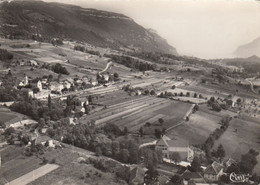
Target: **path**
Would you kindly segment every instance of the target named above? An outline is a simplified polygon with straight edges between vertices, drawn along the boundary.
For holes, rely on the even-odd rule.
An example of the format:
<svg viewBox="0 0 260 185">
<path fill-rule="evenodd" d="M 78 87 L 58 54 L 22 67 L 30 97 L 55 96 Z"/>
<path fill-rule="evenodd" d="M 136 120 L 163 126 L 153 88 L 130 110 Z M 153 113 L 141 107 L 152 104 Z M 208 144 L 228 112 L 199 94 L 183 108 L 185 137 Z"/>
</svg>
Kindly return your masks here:
<svg viewBox="0 0 260 185">
<path fill-rule="evenodd" d="M 254 86 L 253 82 L 249 81 L 251 80 L 245 79 L 246 82 L 247 80 L 250 84 L 251 89 L 253 93 L 257 94 L 258 93 L 254 90 Z"/>
<path fill-rule="evenodd" d="M 156 145 L 157 141 L 158 140 L 156 140 L 146 143 L 144 143 L 139 146 L 139 148 L 143 148 L 143 147 Z"/>
<path fill-rule="evenodd" d="M 25 185 L 30 183 L 31 182 L 32 182 L 37 179 L 58 168 L 59 166 L 55 164 L 47 164 L 43 166 L 24 175 L 6 184 L 7 185 Z"/>
</svg>

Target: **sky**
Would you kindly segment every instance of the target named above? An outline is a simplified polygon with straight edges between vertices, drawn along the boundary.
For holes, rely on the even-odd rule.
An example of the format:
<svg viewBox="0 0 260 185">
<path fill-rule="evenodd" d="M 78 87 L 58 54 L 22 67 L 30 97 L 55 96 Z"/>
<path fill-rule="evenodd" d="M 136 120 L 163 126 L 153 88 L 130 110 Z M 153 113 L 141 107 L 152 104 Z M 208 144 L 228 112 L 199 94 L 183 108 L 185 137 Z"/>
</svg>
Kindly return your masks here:
<svg viewBox="0 0 260 185">
<path fill-rule="evenodd" d="M 246 44 L 252 41 L 260 36 L 260 0 L 44 0 L 79 5 L 85 8 L 92 8 L 120 13 L 130 17 L 137 23 L 146 28 L 151 28 L 157 31 L 159 35 L 166 39 L 170 45 L 176 48 L 179 54 L 204 58 L 218 58 L 233 57 L 234 52 L 238 46 Z"/>
</svg>

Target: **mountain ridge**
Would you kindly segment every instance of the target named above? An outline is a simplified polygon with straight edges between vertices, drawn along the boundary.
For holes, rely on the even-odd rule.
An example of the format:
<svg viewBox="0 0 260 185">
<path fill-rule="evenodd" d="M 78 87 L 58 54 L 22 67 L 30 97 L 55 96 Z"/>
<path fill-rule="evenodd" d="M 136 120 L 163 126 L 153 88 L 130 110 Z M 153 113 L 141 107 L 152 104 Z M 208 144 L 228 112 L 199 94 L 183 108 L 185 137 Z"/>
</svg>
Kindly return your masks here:
<svg viewBox="0 0 260 185">
<path fill-rule="evenodd" d="M 257 38 L 253 40 L 253 41 L 243 45 L 239 46 L 234 53 L 237 57 L 241 57 L 245 58 L 255 55 L 259 57 L 260 57 L 260 37 Z"/>
<path fill-rule="evenodd" d="M 178 54 L 175 48 L 169 45 L 166 40 L 161 37 L 157 34 L 146 29 L 134 22 L 134 20 L 129 17 L 122 14 L 100 10 L 89 8 L 84 8 L 77 6 L 53 2 L 49 3 L 41 1 L 14 1 L 10 2 L 2 2 L 0 5 L 0 23 L 1 29 L 0 34 L 3 36 L 7 36 L 17 38 L 31 38 L 32 36 L 37 34 L 43 37 L 47 40 L 53 38 L 63 38 L 86 42 L 96 46 L 117 48 L 133 46 L 141 51 L 156 52 L 160 52 L 174 54 Z"/>
</svg>

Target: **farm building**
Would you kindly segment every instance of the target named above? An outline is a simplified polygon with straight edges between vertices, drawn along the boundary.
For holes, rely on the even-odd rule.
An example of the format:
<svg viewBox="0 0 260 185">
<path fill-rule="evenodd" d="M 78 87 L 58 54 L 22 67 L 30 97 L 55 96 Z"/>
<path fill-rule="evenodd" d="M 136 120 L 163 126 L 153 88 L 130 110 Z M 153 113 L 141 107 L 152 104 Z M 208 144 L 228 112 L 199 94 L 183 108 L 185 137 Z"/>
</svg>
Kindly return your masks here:
<svg viewBox="0 0 260 185">
<path fill-rule="evenodd" d="M 38 88 L 40 92 L 41 90 L 42 92 L 42 84 L 40 80 L 35 83 L 31 83 L 29 84 L 33 87 L 31 88 Z"/>
<path fill-rule="evenodd" d="M 193 182 L 200 183 L 205 183 L 205 181 L 202 175 L 198 172 L 192 172 L 187 169 L 188 170 L 185 170 L 181 176 L 183 179 L 187 181 L 192 180 Z"/>
<path fill-rule="evenodd" d="M 155 150 L 160 150 L 165 158 L 170 158 L 171 154 L 174 153 L 179 153 L 181 160 L 185 160 L 186 161 L 189 157 L 190 154 L 188 153 L 190 152 L 189 147 L 189 143 L 185 140 L 182 139 L 172 140 L 166 136 L 165 135 L 156 143 Z"/>
<path fill-rule="evenodd" d="M 50 82 L 49 87 L 50 90 L 52 91 L 56 91 L 61 92 L 64 87 L 63 85 L 57 82 Z"/>
<path fill-rule="evenodd" d="M 209 181 L 217 181 L 219 177 L 223 174 L 223 166 L 217 162 L 215 161 L 205 169 L 204 174 L 204 178 Z"/>
<path fill-rule="evenodd" d="M 70 89 L 71 87 L 71 83 L 70 82 L 66 80 L 66 81 L 63 82 L 63 84 L 64 88 Z"/>
<path fill-rule="evenodd" d="M 27 75 L 24 74 L 24 79 L 20 82 L 18 86 L 23 87 L 27 85 L 28 85 L 28 79 Z"/>
<path fill-rule="evenodd" d="M 133 185 L 137 185 L 145 183 L 144 182 L 145 170 L 143 168 L 139 167 L 136 167 L 132 169 L 130 173 L 130 175 L 129 184 Z"/>
</svg>

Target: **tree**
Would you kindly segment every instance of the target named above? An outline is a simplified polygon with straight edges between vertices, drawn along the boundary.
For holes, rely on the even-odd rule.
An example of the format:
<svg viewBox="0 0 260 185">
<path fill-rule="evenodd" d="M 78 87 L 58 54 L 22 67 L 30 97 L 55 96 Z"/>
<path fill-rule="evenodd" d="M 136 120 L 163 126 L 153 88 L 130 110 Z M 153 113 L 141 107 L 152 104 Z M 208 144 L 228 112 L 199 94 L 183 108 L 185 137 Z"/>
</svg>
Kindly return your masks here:
<svg viewBox="0 0 260 185">
<path fill-rule="evenodd" d="M 181 157 L 179 153 L 178 152 L 174 152 L 170 155 L 170 159 L 174 161 L 176 163 L 182 162 L 181 161 Z"/>
<path fill-rule="evenodd" d="M 101 148 L 98 146 L 95 148 L 95 152 L 97 156 L 101 156 L 102 154 Z"/>
<path fill-rule="evenodd" d="M 3 123 L 5 122 L 0 120 L 0 128 L 4 128 L 5 130 L 6 126 L 5 123 Z"/>
<path fill-rule="evenodd" d="M 144 127 L 140 127 L 139 132 L 141 137 L 142 137 L 144 133 L 143 128 Z"/>
<path fill-rule="evenodd" d="M 240 171 L 239 167 L 235 164 L 231 164 L 226 170 L 226 173 L 230 173 L 235 172 L 236 174 L 240 173 Z"/>
<path fill-rule="evenodd" d="M 176 87 L 174 84 L 171 88 L 171 89 L 175 89 Z"/>
<path fill-rule="evenodd" d="M 130 157 L 129 152 L 127 149 L 121 149 L 118 155 L 118 160 L 124 163 L 128 163 L 129 159 L 129 155 Z"/>
<path fill-rule="evenodd" d="M 183 181 L 182 177 L 178 175 L 176 175 L 172 176 L 173 177 L 169 180 L 175 185 L 183 185 L 184 184 Z"/>
<path fill-rule="evenodd" d="M 162 126 L 164 122 L 163 118 L 159 118 L 158 121 Z"/>
<path fill-rule="evenodd" d="M 123 130 L 124 135 L 127 135 L 128 133 L 128 128 L 126 127 L 124 127 L 124 132 Z"/>
<path fill-rule="evenodd" d="M 249 152 L 241 156 L 241 159 L 239 163 L 238 164 L 239 168 L 241 173 L 247 173 L 251 174 L 254 168 L 257 163 L 257 159 L 256 158 L 259 153 L 252 149 L 250 149 Z"/>
<path fill-rule="evenodd" d="M 201 164 L 200 160 L 196 155 L 191 163 L 191 165 L 189 169 L 189 170 L 193 172 L 197 172 L 201 171 Z"/>
<path fill-rule="evenodd" d="M 162 131 L 156 128 L 154 131 L 154 134 L 156 138 L 161 138 L 162 134 Z"/>
<path fill-rule="evenodd" d="M 155 91 L 153 90 L 151 90 L 150 93 L 152 95 L 156 95 Z"/>
<path fill-rule="evenodd" d="M 217 103 L 213 103 L 212 105 L 212 109 L 215 111 L 220 112 L 221 110 L 221 106 Z"/>
<path fill-rule="evenodd" d="M 153 165 L 149 165 L 148 168 L 148 169 L 145 174 L 146 174 L 145 179 L 146 184 L 153 184 L 151 183 L 157 181 L 159 174 L 158 172 Z"/>
<path fill-rule="evenodd" d="M 48 107 L 51 112 L 52 110 L 52 103 L 50 93 L 48 96 Z"/>
<path fill-rule="evenodd" d="M 239 97 L 236 102 L 238 103 L 236 104 L 240 104 L 242 101 Z"/>
<path fill-rule="evenodd" d="M 89 95 L 88 100 L 91 105 L 92 103 L 93 99 L 91 95 Z"/>
<path fill-rule="evenodd" d="M 218 157 L 222 159 L 225 157 L 225 152 L 224 148 L 222 144 L 220 144 L 217 149 L 216 154 L 217 152 L 217 157 Z"/>
</svg>

